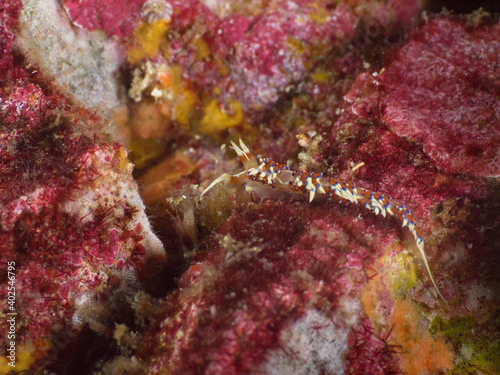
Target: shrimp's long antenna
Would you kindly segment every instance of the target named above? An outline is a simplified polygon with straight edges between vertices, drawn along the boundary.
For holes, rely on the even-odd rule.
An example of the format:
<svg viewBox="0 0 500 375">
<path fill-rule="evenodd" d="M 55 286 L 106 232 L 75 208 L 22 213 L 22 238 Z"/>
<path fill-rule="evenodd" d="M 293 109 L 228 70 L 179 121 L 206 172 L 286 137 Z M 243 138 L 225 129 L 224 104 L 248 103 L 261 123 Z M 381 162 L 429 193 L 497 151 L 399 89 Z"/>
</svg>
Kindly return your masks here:
<svg viewBox="0 0 500 375">
<path fill-rule="evenodd" d="M 441 294 L 439 289 L 436 284 L 429 266 L 424 250 L 423 246 L 423 242 L 420 238 L 420 243 L 418 243 L 419 239 L 416 239 L 416 244 L 422 258 L 424 265 L 432 283 L 441 299 L 446 302 L 446 300 Z"/>
</svg>

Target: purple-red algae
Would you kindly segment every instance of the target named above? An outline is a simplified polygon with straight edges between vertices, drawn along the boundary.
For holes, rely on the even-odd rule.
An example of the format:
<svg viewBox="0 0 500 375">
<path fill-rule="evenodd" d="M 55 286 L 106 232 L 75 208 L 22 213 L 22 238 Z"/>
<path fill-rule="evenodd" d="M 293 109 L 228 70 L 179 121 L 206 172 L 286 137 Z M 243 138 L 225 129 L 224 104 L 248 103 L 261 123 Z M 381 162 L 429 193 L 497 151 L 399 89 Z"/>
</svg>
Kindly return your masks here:
<svg viewBox="0 0 500 375">
<path fill-rule="evenodd" d="M 412 26 L 419 7 L 416 1 L 327 3 L 277 1 L 238 7 L 222 2 L 139 0 L 122 6 L 121 2 L 65 1 L 65 6 L 75 25 L 117 36 L 134 72 L 128 96 L 135 101 L 120 121 L 140 167 L 135 176 L 144 183 L 143 195 L 173 255 L 193 260 L 174 292 L 163 301 L 143 299 L 134 310 L 140 339 L 125 350 L 137 354 L 150 373 L 249 373 L 431 373 L 473 368 L 488 353 L 478 345 L 459 340 L 447 327 L 457 314 L 470 323 L 460 331 L 482 343 L 494 341 L 486 327 L 498 328 L 495 257 L 499 202 L 497 181 L 480 177 L 497 176 L 498 115 L 494 102 L 497 86 L 496 25 L 447 16 L 429 17 L 403 41 L 402 30 Z M 148 255 L 143 225 L 136 220 L 138 199 L 116 199 L 133 183 L 125 150 L 98 133 L 103 122 L 92 112 L 80 108 L 32 68 L 20 68 L 24 57 L 10 52 L 20 3 L 8 3 L 12 14 L 0 26 L 5 31 L 0 62 L 2 124 L 6 126 L 0 158 L 13 178 L 4 179 L 3 213 L 2 222 L 11 231 L 2 237 L 12 249 L 1 256 L 17 256 L 23 288 L 44 296 L 26 295 L 23 307 L 26 318 L 19 333 L 33 332 L 34 353 L 22 363 L 31 363 L 57 344 L 57 329 L 86 326 L 102 337 L 109 337 L 116 319 L 109 306 L 135 293 L 131 275 L 139 269 L 141 278 L 149 276 L 141 264 Z M 357 186 L 378 191 L 408 205 L 422 228 L 432 271 L 449 304 L 440 304 L 406 244 L 397 222 L 376 216 L 354 205 L 346 207 L 333 203 L 275 202 L 252 196 L 248 204 L 243 191 L 221 186 L 208 200 L 198 200 L 197 185 L 204 186 L 221 170 L 230 172 L 237 164 L 214 146 L 242 135 L 256 153 L 287 164 L 354 181 Z M 103 366 L 109 372 L 133 363 L 121 356 Z M 488 358 L 477 366 L 489 372 L 497 362 Z M 173 273 L 151 287 L 158 290 L 173 279 Z M 387 55 L 383 52 L 396 42 L 402 45 Z M 210 147 L 203 135 L 218 139 Z M 453 339 L 453 347 L 445 343 L 442 335 Z M 39 289 L 25 286 L 36 281 Z M 446 76 L 434 72 L 437 65 Z M 181 273 L 185 263 L 173 272 Z"/>
<path fill-rule="evenodd" d="M 487 25 L 475 28 L 467 26 L 464 20 L 435 19 L 421 26 L 404 46 L 392 53 L 387 64 L 379 73 L 373 72 L 360 75 L 345 98 L 350 103 L 348 111 L 355 117 L 380 121 L 396 134 L 422 146 L 423 150 L 443 172 L 455 174 L 462 173 L 473 176 L 496 176 L 500 167 L 500 160 L 496 146 L 499 142 L 500 117 L 497 110 L 495 93 L 499 72 L 495 70 L 499 41 L 496 37 L 498 25 Z M 435 73 L 438 65 L 440 74 Z"/>
<path fill-rule="evenodd" d="M 4 86 L 5 84 L 18 78 L 22 78 L 24 75 L 22 71 L 17 69 L 11 69 L 13 64 L 14 58 L 11 52 L 14 44 L 15 36 L 15 32 L 19 26 L 19 15 L 22 5 L 20 0 L 3 3 L 0 12 L 1 21 L 0 28 L 2 37 L 0 40 L 0 50 L 1 54 L 0 63 L 0 83 Z"/>
<path fill-rule="evenodd" d="M 423 149 L 418 139 L 405 138 L 386 125 L 385 82 L 376 74 L 362 74 L 346 98 L 347 102 L 340 112 L 341 116 L 334 125 L 331 138 L 320 144 L 324 149 L 323 153 L 310 154 L 317 169 L 326 161 L 331 162 L 329 173 L 336 172 L 343 178 L 357 180 L 357 185 L 387 194 L 413 208 L 416 219 L 423 228 L 428 250 L 434 256 L 430 267 L 438 270 L 440 284 L 454 305 L 450 308 L 439 306 L 420 276 L 417 283 L 415 268 L 410 267 L 406 283 L 397 282 L 407 270 L 399 268 L 398 262 L 407 267 L 407 256 L 398 245 L 388 258 L 394 261 L 389 276 L 379 280 L 383 289 L 374 292 L 373 300 L 377 298 L 377 293 L 385 293 L 387 300 L 395 300 L 397 296 L 405 295 L 431 311 L 439 311 L 446 315 L 452 310 L 471 314 L 481 299 L 495 300 L 491 290 L 493 278 L 484 276 L 491 274 L 485 260 L 492 257 L 491 236 L 481 228 L 487 222 L 497 228 L 499 220 L 492 217 L 496 205 L 495 183 L 476 179 L 473 174 L 468 176 L 452 175 Z M 393 371 L 403 368 L 410 373 L 437 372 L 453 368 L 454 361 L 462 356 L 444 343 L 442 335 L 431 337 L 424 322 L 428 312 L 416 309 L 417 303 L 402 299 L 386 305 L 387 314 L 376 316 L 375 310 L 365 307 L 370 319 L 380 319 L 374 331 L 374 353 L 380 353 L 378 360 L 370 365 L 374 372 Z M 370 264 L 365 260 L 354 259 L 370 251 L 375 258 L 385 253 L 380 247 L 380 240 L 386 247 L 402 238 L 394 228 L 395 223 L 378 223 L 375 230 L 373 226 L 361 227 L 352 210 L 357 211 L 365 224 L 376 219 L 356 208 L 343 209 L 336 205 L 334 210 L 343 214 L 347 233 L 366 233 L 365 244 L 350 254 L 335 273 L 343 273 L 346 263 L 355 266 Z M 265 218 L 253 220 L 263 221 L 263 229 L 253 231 L 245 220 L 241 222 L 230 220 L 219 228 L 219 232 L 245 243 L 245 249 L 258 248 L 255 243 L 260 237 L 263 244 L 275 243 L 278 235 L 266 221 L 276 213 L 276 206 L 267 206 Z M 292 269 L 313 273 L 317 269 L 336 262 L 331 252 L 339 247 L 349 249 L 348 245 L 338 243 L 343 238 L 331 225 L 327 225 L 333 239 L 304 236 L 309 250 L 325 240 L 330 246 L 328 256 L 320 252 L 313 254 L 319 260 L 317 265 L 303 255 L 295 261 L 295 245 L 287 251 L 288 261 L 294 262 Z M 468 266 L 467 273 L 457 267 L 457 258 L 476 259 L 478 254 L 474 251 L 466 254 L 465 247 L 483 249 L 479 263 L 484 275 Z M 288 228 L 294 220 L 310 230 L 318 224 L 302 210 L 299 215 L 285 218 L 280 228 Z M 244 277 L 243 269 L 230 276 L 220 275 L 202 260 L 196 267 L 198 273 L 205 269 L 214 277 L 227 277 L 231 286 L 239 284 L 232 276 Z M 465 205 L 456 218 L 450 217 L 451 222 L 443 226 L 443 219 L 448 218 L 447 214 L 442 215 L 443 204 L 457 208 L 458 200 Z M 366 286 L 367 273 L 347 284 L 354 295 Z M 467 299 L 465 307 L 457 297 L 464 294 L 467 287 L 461 288 L 455 281 L 461 278 L 474 295 Z M 290 146 L 286 142 L 267 146 L 279 155 L 279 150 Z M 480 208 L 484 208 L 484 217 L 479 221 L 473 219 Z M 412 342 L 405 333 L 405 327 L 409 327 L 412 337 L 418 337 L 417 342 Z M 226 258 L 218 254 L 214 261 L 222 265 Z M 364 364 L 350 362 L 351 369 L 361 368 Z M 365 164 L 354 172 L 350 169 L 361 162 Z M 491 310 L 482 317 L 491 322 Z M 210 247 L 219 249 L 220 244 L 212 241 Z M 423 352 L 421 360 L 414 359 L 417 352 Z M 173 372 L 179 371 L 176 363 L 171 363 Z M 491 207 L 484 207 L 483 201 L 491 201 Z M 408 311 L 402 321 L 400 311 Z M 328 211 L 326 205 L 321 209 L 325 216 Z M 301 239 L 294 236 L 295 244 L 300 243 Z M 451 255 L 460 247 L 464 251 Z M 338 282 L 349 282 L 339 276 Z M 454 256 L 454 265 L 447 263 Z M 393 290 L 391 283 L 400 286 Z M 189 283 L 184 286 L 191 290 Z M 295 301 L 294 294 L 289 299 Z M 316 78 L 322 80 L 319 73 Z"/>
<path fill-rule="evenodd" d="M 65 92 L 48 80 L 13 49 L 14 29 L 21 4 L 10 2 L 8 6 L 0 8 L 1 23 L 6 29 L 1 39 L 0 108 L 0 121 L 2 125 L 0 156 L 0 262 L 4 271 L 9 263 L 14 262 L 16 296 L 13 310 L 7 310 L 7 272 L 1 274 L 2 283 L 0 288 L 2 317 L 0 324 L 2 332 L 8 332 L 7 311 L 16 311 L 16 371 L 31 370 L 39 372 L 51 365 L 58 355 L 75 340 L 86 324 L 113 313 L 104 303 L 101 310 L 95 308 L 93 300 L 98 290 L 104 294 L 112 294 L 118 289 L 133 291 L 133 283 L 117 283 L 112 280 L 135 280 L 145 267 L 146 260 L 153 258 L 161 262 L 165 256 L 162 246 L 151 232 L 134 182 L 131 175 L 132 167 L 122 146 L 112 142 L 101 132 L 103 121 L 97 114 L 81 107 Z M 1 335 L 0 342 L 4 354 L 6 346 L 12 345 L 5 335 Z M 2 354 L 2 373 L 10 371 Z"/>
<path fill-rule="evenodd" d="M 474 176 L 496 177 L 500 176 L 500 110 L 498 104 L 498 91 L 500 87 L 500 68 L 498 64 L 498 52 L 500 48 L 500 26 L 496 24 L 468 27 L 465 22 L 445 19 L 435 19 L 419 28 L 414 37 L 391 57 L 391 62 L 381 75 L 381 81 L 386 93 L 383 120 L 396 134 L 409 138 L 421 144 L 424 151 L 435 161 L 438 168 L 449 173 L 463 173 Z"/>
<path fill-rule="evenodd" d="M 387 343 L 387 337 L 378 337 L 369 319 L 365 319 L 360 323 L 359 328 L 353 329 L 349 337 L 349 349 L 346 355 L 346 359 L 348 371 L 345 373 L 354 375 L 361 374 L 386 375 L 393 374 L 400 374 L 397 357 L 398 346 Z"/>
<path fill-rule="evenodd" d="M 141 6 L 146 0 L 134 0 L 124 2 L 120 0 L 107 1 L 89 0 L 80 1 L 70 0 L 63 0 L 63 4 L 69 16 L 74 24 L 90 31 L 97 30 L 101 30 L 105 31 L 108 37 L 115 36 L 123 39 L 129 37 L 133 34 L 134 29 L 140 20 L 140 14 Z"/>
<path fill-rule="evenodd" d="M 284 353 L 280 366 L 289 366 L 299 373 L 323 366 L 331 373 L 344 371 L 343 356 L 347 349 L 347 332 L 361 324 L 360 308 L 354 297 L 368 279 L 359 267 L 383 252 L 384 246 L 391 246 L 391 240 L 384 239 L 380 245 L 370 241 L 371 237 L 380 238 L 379 230 L 386 225 L 371 218 L 356 220 L 356 210 L 349 206 L 325 211 L 319 204 L 308 207 L 306 203 L 276 202 L 266 200 L 256 207 L 253 203 L 236 211 L 203 246 L 210 247 L 210 252 L 198 258 L 180 280 L 180 289 L 169 297 L 162 308 L 166 313 L 152 328 L 146 338 L 149 349 L 144 354 L 143 360 L 153 360 L 151 371 L 156 374 L 166 370 L 172 373 L 216 373 L 233 374 L 259 369 L 272 369 L 276 360 Z M 302 343 L 298 346 L 282 340 L 300 327 L 309 327 L 302 334 L 314 336 L 323 347 L 331 347 L 318 352 L 314 343 Z M 392 368 L 391 352 L 387 350 L 380 360 L 374 359 L 381 368 Z M 163 333 L 159 345 L 157 333 L 159 327 Z M 371 252 L 366 251 L 366 242 L 372 242 Z M 304 323 L 311 316 L 315 316 L 311 325 Z M 357 231 L 351 227 L 353 221 L 360 227 Z M 307 353 L 312 359 L 313 365 L 308 360 Z M 391 230 L 396 233 L 397 225 Z M 329 328 L 334 327 L 335 335 Z M 359 258 L 361 263 L 352 259 Z"/>
<path fill-rule="evenodd" d="M 486 321 L 498 328 L 493 312 L 498 306 L 498 294 L 494 291 L 498 282 L 493 228 L 498 228 L 498 185 L 494 179 L 486 180 L 477 177 L 496 175 L 498 118 L 493 91 L 497 84 L 494 77 L 490 86 L 476 84 L 478 76 L 483 83 L 493 75 L 498 55 L 492 55 L 488 42 L 498 34 L 493 32 L 497 24 L 470 25 L 462 18 L 438 17 L 423 24 L 411 34 L 407 43 L 388 56 L 386 64 L 379 72 L 367 72 L 360 75 L 345 98 L 346 102 L 325 146 L 323 157 L 347 178 L 350 166 L 364 163 L 354 174 L 358 186 L 383 192 L 411 207 L 418 222 L 424 229 L 426 251 L 431 257 L 431 264 L 439 283 L 451 306 L 437 306 L 409 276 L 407 295 L 448 318 L 454 314 L 474 317 L 480 321 L 474 328 L 478 339 L 494 341 L 484 329 Z M 462 352 L 446 347 L 438 337 L 430 338 L 426 327 L 412 325 L 414 333 L 419 335 L 417 342 L 405 339 L 400 332 L 402 321 L 396 323 L 392 338 L 403 347 L 402 366 L 408 373 L 434 372 L 453 368 L 455 363 L 468 363 Z M 380 305 L 383 289 L 372 289 L 364 298 L 366 311 L 372 322 L 391 321 L 378 310 L 383 306 L 385 311 L 398 310 L 403 304 Z M 435 68 L 437 63 L 442 63 L 457 74 L 436 75 Z M 488 117 L 488 124 L 470 125 L 484 116 Z M 423 352 L 425 361 L 420 361 L 411 354 L 417 351 Z M 429 313 L 412 310 L 415 320 Z M 484 357 L 484 350 L 476 348 L 473 357 Z M 474 148 L 482 149 L 481 153 L 473 155 L 465 151 Z M 369 301 L 377 301 L 375 310 L 371 310 Z M 473 65 L 474 74 L 463 73 Z M 488 359 L 484 370 L 493 369 Z M 411 60 L 404 51 L 412 51 Z M 407 312 L 411 303 L 405 301 Z M 451 84 L 455 90 L 446 90 Z M 434 353 L 442 353 L 434 359 Z M 485 126 L 489 132 L 482 133 Z"/>
<path fill-rule="evenodd" d="M 465 166 L 475 164 L 475 170 L 468 173 L 462 170 L 467 176 L 451 174 L 436 157 L 436 152 L 429 152 L 427 140 L 443 137 L 442 127 L 431 128 L 419 121 L 413 122 L 405 115 L 409 110 L 396 102 L 387 100 L 388 91 L 400 89 L 400 85 L 406 87 L 405 76 L 391 82 L 393 89 L 387 87 L 387 80 L 383 78 L 392 71 L 392 64 L 400 63 L 400 55 L 397 51 L 391 55 L 396 57 L 396 62 L 390 60 L 380 74 L 362 73 L 357 79 L 350 91 L 346 96 L 346 104 L 339 119 L 333 126 L 332 137 L 326 150 L 327 160 L 332 161 L 336 169 L 345 170 L 348 166 L 364 162 L 363 167 L 356 171 L 356 178 L 360 186 L 385 193 L 413 208 L 415 218 L 428 233 L 426 243 L 435 254 L 443 262 L 443 266 L 451 271 L 444 261 L 448 256 L 444 249 L 452 250 L 457 244 L 447 243 L 453 236 L 444 240 L 441 233 L 441 243 L 434 241 L 433 232 L 442 232 L 444 228 L 434 221 L 436 210 L 447 202 L 462 200 L 466 202 L 472 207 L 473 203 L 494 195 L 494 184 L 474 178 L 481 168 L 468 155 L 461 153 L 450 159 Z M 482 144 L 486 141 L 484 158 L 475 160 L 491 169 L 496 162 L 486 155 L 493 155 L 497 150 L 490 141 L 495 139 L 495 129 L 498 123 L 495 116 L 491 118 L 492 139 L 483 138 L 480 130 L 477 137 L 472 129 L 469 136 L 460 138 L 457 144 L 473 143 Z M 390 124 L 398 108 L 400 124 L 415 128 L 418 124 L 422 124 L 419 137 L 404 137 Z M 443 20 L 437 19 L 421 26 L 424 31 L 430 28 L 431 30 L 443 23 L 447 25 L 452 22 L 462 30 L 459 34 L 463 40 L 471 37 L 462 36 L 464 27 L 462 20 Z M 399 50 L 404 50 L 421 38 L 419 32 L 415 31 L 407 44 Z M 492 110 L 487 101 L 476 105 L 487 113 Z M 464 230 L 457 238 L 463 238 L 466 232 L 471 234 L 466 242 L 472 244 L 471 237 L 482 237 Z M 431 96 L 439 96 L 441 92 L 436 85 Z M 446 226 L 446 231 L 456 232 L 456 226 Z M 454 142 L 442 142 L 443 147 L 450 147 Z M 412 99 L 415 106 L 421 103 L 416 96 Z M 419 81 L 426 82 L 426 76 L 422 74 Z M 452 78 L 458 82 L 464 79 L 460 76 Z M 457 125 L 449 121 L 445 128 Z M 440 117 L 440 111 L 436 109 L 433 114 Z M 408 89 L 406 95 L 417 95 Z M 440 147 L 436 140 L 431 147 Z M 422 111 L 421 115 L 430 115 L 428 111 Z M 451 77 L 446 77 L 445 82 L 451 82 Z M 483 92 L 482 87 L 478 87 L 481 96 Z M 472 30 L 470 35 L 475 35 L 476 31 Z M 447 26 L 444 31 L 454 28 Z M 457 292 L 450 290 L 451 296 Z M 403 70 L 399 68 L 395 72 Z"/>
<path fill-rule="evenodd" d="M 347 74 L 350 64 L 360 67 L 362 57 L 358 55 L 355 62 L 348 61 L 354 51 L 348 45 L 356 35 L 356 26 L 361 18 L 377 26 L 376 36 L 383 38 L 396 29 L 399 5 L 381 6 L 373 5 L 377 11 L 375 19 L 369 19 L 366 3 L 352 4 L 342 3 L 336 6 L 310 1 L 299 5 L 292 2 L 278 1 L 267 7 L 249 15 L 236 12 L 221 16 L 199 1 L 182 2 L 167 2 L 173 10 L 168 16 L 169 28 L 163 44 L 159 48 L 156 59 L 145 53 L 141 59 L 134 49 L 133 67 L 138 72 L 145 72 L 147 63 L 162 70 L 163 68 L 178 69 L 184 87 L 180 92 L 174 88 L 167 89 L 157 82 L 152 84 L 139 80 L 133 82 L 131 90 L 134 94 L 134 100 L 142 100 L 134 93 L 139 92 L 169 104 L 172 119 L 179 122 L 182 128 L 206 134 L 217 133 L 236 125 L 249 128 L 274 112 L 273 106 L 277 105 L 281 99 L 303 90 L 296 85 L 308 85 L 311 75 L 315 80 L 324 82 L 327 77 L 324 73 L 334 69 L 329 81 L 337 85 L 333 79 L 337 72 Z M 189 117 L 178 116 L 179 109 L 169 97 L 180 94 L 189 97 Z M 204 121 L 199 119 L 210 119 L 216 110 L 236 119 L 229 121 Z M 406 12 L 417 11 L 411 6 L 405 5 Z M 311 87 L 316 95 L 320 93 L 319 89 Z M 340 54 L 348 63 L 341 61 Z"/>
</svg>

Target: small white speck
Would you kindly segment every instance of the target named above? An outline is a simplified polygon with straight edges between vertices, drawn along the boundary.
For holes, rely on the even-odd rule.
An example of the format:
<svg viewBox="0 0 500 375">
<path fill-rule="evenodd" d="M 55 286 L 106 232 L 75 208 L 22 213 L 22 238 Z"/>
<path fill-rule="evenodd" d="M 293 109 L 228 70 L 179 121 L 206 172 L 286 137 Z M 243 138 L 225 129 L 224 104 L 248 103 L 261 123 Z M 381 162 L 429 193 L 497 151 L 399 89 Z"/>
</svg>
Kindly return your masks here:
<svg viewBox="0 0 500 375">
<path fill-rule="evenodd" d="M 155 87 L 152 91 L 151 94 L 151 96 L 155 98 L 157 100 L 163 96 L 162 91 Z"/>
</svg>

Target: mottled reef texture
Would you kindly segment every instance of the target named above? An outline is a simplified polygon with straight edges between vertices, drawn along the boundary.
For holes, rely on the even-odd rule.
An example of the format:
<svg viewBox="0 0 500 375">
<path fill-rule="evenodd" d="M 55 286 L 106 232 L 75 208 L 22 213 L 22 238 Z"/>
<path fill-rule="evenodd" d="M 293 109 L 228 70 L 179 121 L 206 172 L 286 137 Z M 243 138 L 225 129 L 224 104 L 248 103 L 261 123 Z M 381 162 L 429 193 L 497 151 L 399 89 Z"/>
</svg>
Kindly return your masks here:
<svg viewBox="0 0 500 375">
<path fill-rule="evenodd" d="M 21 3 L 7 2 L 0 7 L 1 42 L 0 67 L 0 109 L 1 137 L 0 160 L 0 246 L 1 282 L 0 295 L 1 317 L 0 321 L 1 373 L 14 369 L 8 366 L 5 354 L 11 340 L 7 338 L 9 312 L 16 312 L 16 373 L 31 368 L 40 372 L 60 357 L 62 352 L 89 328 L 104 335 L 114 329 L 114 321 L 127 318 L 121 309 L 133 304 L 124 297 L 137 289 L 137 281 L 147 261 L 166 259 L 163 245 L 151 231 L 125 149 L 119 144 L 110 140 L 102 131 L 106 122 L 94 112 L 85 108 L 34 66 L 30 66 L 24 57 L 14 49 L 15 36 L 20 26 L 18 19 Z M 15 282 L 11 282 L 6 266 L 14 263 Z M 8 303 L 8 292 L 15 286 L 15 303 Z"/>
<path fill-rule="evenodd" d="M 0 225 L 0 265 L 16 262 L 17 357 L 15 370 L 0 356 L 0 372 L 47 369 L 55 373 L 208 374 L 494 374 L 500 367 L 500 104 L 500 29 L 498 17 L 479 11 L 466 15 L 427 13 L 417 1 L 213 1 L 141 0 L 25 2 L 0 1 Z M 313 202 L 286 194 L 270 199 L 246 192 L 242 186 L 219 184 L 201 198 L 199 193 L 223 172 L 238 173 L 243 167 L 228 142 L 240 138 L 258 155 L 302 169 L 354 181 L 356 186 L 385 194 L 410 207 L 425 239 L 425 249 L 434 278 L 446 302 L 438 298 L 410 235 L 393 218 L 378 216 L 355 204 L 343 205 L 316 197 Z M 8 273 L 1 271 L 0 331 L 8 330 Z M 0 336 L 1 356 L 8 344 L 4 334 Z M 152 219 L 165 250 L 149 227 Z"/>
</svg>

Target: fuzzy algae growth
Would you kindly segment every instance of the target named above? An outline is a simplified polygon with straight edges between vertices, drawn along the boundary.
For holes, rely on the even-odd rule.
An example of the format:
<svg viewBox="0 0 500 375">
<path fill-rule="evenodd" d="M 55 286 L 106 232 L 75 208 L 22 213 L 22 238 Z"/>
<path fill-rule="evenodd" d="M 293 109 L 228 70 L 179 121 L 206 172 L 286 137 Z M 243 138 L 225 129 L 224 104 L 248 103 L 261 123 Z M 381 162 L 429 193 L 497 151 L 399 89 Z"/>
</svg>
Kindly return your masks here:
<svg viewBox="0 0 500 375">
<path fill-rule="evenodd" d="M 460 355 L 455 370 L 454 374 L 470 374 L 479 371 L 486 374 L 492 373 L 496 370 L 500 369 L 500 340 L 493 341 L 484 334 L 479 334 L 474 331 L 477 329 L 477 323 L 474 318 L 467 316 L 455 316 L 446 321 L 441 316 L 437 316 L 431 324 L 430 331 L 435 333 L 439 332 L 451 342 L 454 348 Z"/>
</svg>

